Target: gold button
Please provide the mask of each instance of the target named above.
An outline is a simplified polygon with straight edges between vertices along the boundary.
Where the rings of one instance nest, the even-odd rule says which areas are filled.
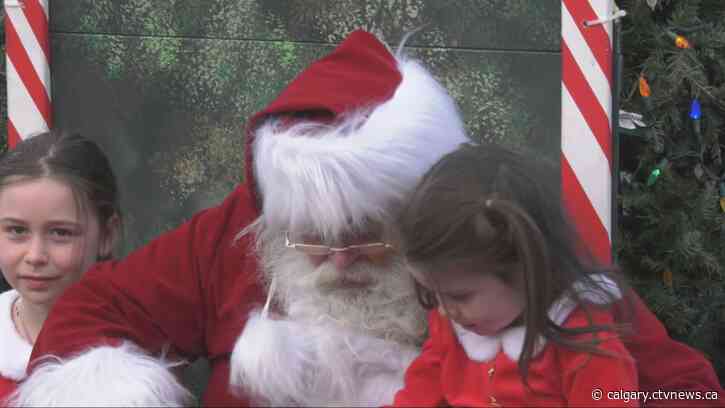
[[[495,368],[494,367],[490,367],[488,371],[489,379],[493,377],[495,370]]]
[[[490,396],[490,406],[493,407],[501,407],[501,406],[493,396]]]

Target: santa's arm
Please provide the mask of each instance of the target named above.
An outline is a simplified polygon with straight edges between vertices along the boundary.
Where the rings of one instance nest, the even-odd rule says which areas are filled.
[[[582,351],[559,346],[557,354],[560,366],[560,371],[563,376],[562,387],[568,406],[614,406],[619,407],[628,406],[637,407],[641,405],[635,394],[639,390],[636,366],[634,360],[628,352],[617,334],[609,331],[579,335],[573,340],[584,343],[594,344],[598,352]],[[592,325],[611,326],[613,321],[610,312],[599,310],[591,310]],[[580,311],[575,318],[569,321],[566,326],[571,327],[585,327],[590,324],[584,313]]]
[[[407,370],[405,376],[404,388],[396,393],[393,406],[406,407],[438,406],[445,405],[445,399],[442,387],[442,364],[445,353],[442,338],[446,323],[437,311],[432,311],[429,315],[429,337],[424,344],[420,355],[415,359]]]
[[[671,338],[662,324],[635,293],[631,292],[631,306],[625,303],[619,304],[617,310],[620,316],[614,315],[623,321],[632,321],[634,332],[624,344],[637,363],[640,388],[654,395],[658,392],[694,392],[704,397],[700,400],[690,399],[685,401],[673,399],[661,399],[648,401],[648,406],[716,406],[725,407],[725,394],[712,365],[701,352]],[[716,399],[704,399],[705,394]]]
[[[29,368],[30,376],[20,386],[13,402],[18,405],[148,405],[186,404],[189,396],[169,370],[175,360],[205,355],[206,335],[209,321],[216,318],[218,303],[210,304],[206,292],[220,293],[219,286],[247,285],[238,289],[238,304],[259,299],[253,279],[240,276],[233,280],[217,275],[233,266],[225,263],[244,264],[247,245],[244,241],[232,246],[234,237],[248,221],[251,201],[244,190],[238,189],[219,206],[199,213],[188,222],[139,249],[120,262],[109,262],[96,265],[57,301],[35,345]],[[241,266],[234,270],[241,275]]]

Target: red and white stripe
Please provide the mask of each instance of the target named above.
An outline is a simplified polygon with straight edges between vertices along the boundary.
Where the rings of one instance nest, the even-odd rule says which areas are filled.
[[[52,123],[51,110],[48,23],[48,0],[5,0],[5,23],[8,123],[8,144],[11,148],[21,140],[38,133],[49,129]]]
[[[612,0],[562,0],[562,40],[561,44],[562,62],[562,142],[561,165],[563,202],[585,243],[599,261],[607,264],[611,263],[612,186],[611,181],[612,157],[611,107],[612,101],[612,22],[588,26],[583,23],[612,16],[614,4]]]

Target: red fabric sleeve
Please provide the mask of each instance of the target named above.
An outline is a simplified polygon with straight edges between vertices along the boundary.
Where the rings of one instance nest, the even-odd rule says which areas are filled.
[[[596,347],[603,352],[611,354],[610,356],[559,347],[557,353],[562,373],[562,390],[569,406],[580,407],[603,406],[614,406],[621,407],[626,406],[637,407],[641,405],[636,395],[628,394],[639,391],[635,362],[620,339],[614,334],[610,332],[595,333],[577,336],[576,341],[589,341],[596,337],[600,342]],[[583,310],[577,309],[564,326],[569,327],[582,327],[590,325]],[[612,315],[606,311],[591,311],[593,324],[611,325],[613,321]]]
[[[68,289],[55,304],[36,342],[31,359],[31,370],[36,358],[48,354],[66,356],[77,353],[92,346],[117,343],[119,338],[131,340],[150,352],[156,353],[168,347],[171,356],[180,355],[191,358],[208,353],[208,344],[224,336],[209,329],[224,325],[224,317],[238,327],[229,330],[227,343],[235,338],[244,322],[238,309],[261,297],[256,283],[255,264],[251,264],[247,240],[233,245],[234,236],[255,216],[249,195],[244,187],[240,187],[219,206],[202,211],[176,229],[163,235],[131,254],[125,260],[97,264],[77,283]]]
[[[0,376],[0,407],[6,406],[5,401],[15,389],[18,383],[10,379]]]
[[[404,388],[396,393],[393,406],[408,407],[441,406],[446,404],[442,387],[442,363],[445,353],[443,342],[441,337],[443,332],[441,316],[434,310],[429,313],[429,337],[424,344],[421,353],[413,362],[406,371]]]
[[[725,407],[725,395],[712,365],[700,352],[671,338],[662,324],[635,293],[631,291],[632,307],[630,316],[623,314],[619,316],[615,315],[619,319],[632,321],[634,331],[633,336],[625,338],[625,345],[637,363],[640,389],[652,393],[660,391],[690,391],[699,392],[704,398],[700,400],[694,399],[683,400],[669,399],[648,400],[647,407],[680,407],[684,406]],[[704,399],[705,392],[717,392],[719,396],[718,400]],[[618,309],[620,313],[625,313],[628,309],[621,305]]]

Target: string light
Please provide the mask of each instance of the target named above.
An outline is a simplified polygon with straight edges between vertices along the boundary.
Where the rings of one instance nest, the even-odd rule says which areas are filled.
[[[639,80],[639,92],[641,96],[646,98],[650,96],[651,94],[651,90],[649,85],[644,75],[640,75]]]
[[[693,127],[696,135],[699,141],[701,141],[701,128],[700,119],[702,115],[701,111],[701,107],[699,102],[697,98],[692,100],[690,109],[689,116],[693,121]]]
[[[661,159],[657,166],[653,169],[648,177],[646,184],[651,187],[651,186],[655,184],[657,180],[662,173],[664,169],[668,162],[666,158],[662,158],[664,159]]]
[[[691,119],[695,120],[699,120],[701,117],[701,107],[699,102],[697,98],[696,98],[692,100],[692,101],[689,115]]]
[[[691,48],[691,44],[684,36],[677,34],[672,33],[674,32],[667,31],[668,36],[674,40],[674,42],[675,46],[681,49],[686,49]]]
[[[675,45],[679,48],[684,49],[691,48],[691,46],[689,42],[685,37],[681,35],[677,35],[675,39]]]
[[[667,269],[668,270],[663,271],[662,278],[665,285],[671,288],[673,287],[673,275],[671,270]]]

